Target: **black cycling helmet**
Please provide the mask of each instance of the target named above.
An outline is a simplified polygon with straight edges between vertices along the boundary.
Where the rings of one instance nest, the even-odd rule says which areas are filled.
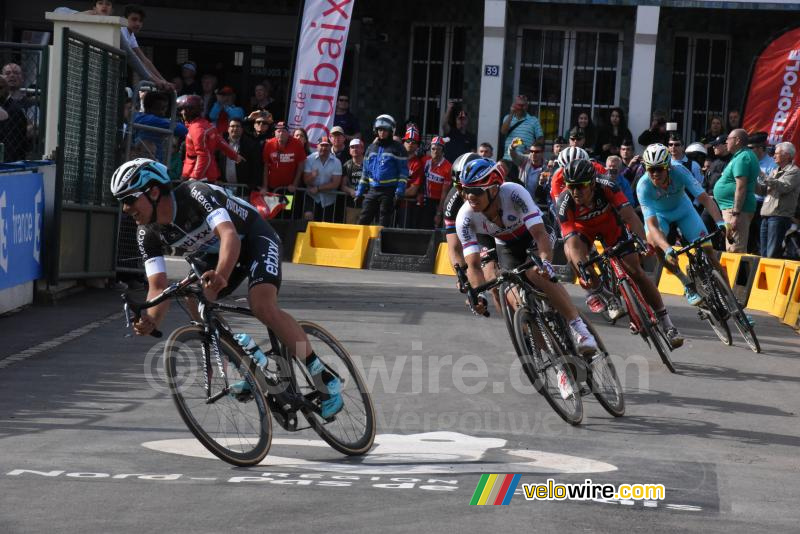
[[[566,184],[572,185],[583,184],[587,184],[592,182],[596,175],[596,171],[590,160],[577,159],[570,162],[563,169],[564,180]]]
[[[460,175],[467,163],[481,157],[477,153],[471,152],[467,152],[458,157],[453,163],[451,169],[452,179],[454,184],[458,184],[460,181]]]

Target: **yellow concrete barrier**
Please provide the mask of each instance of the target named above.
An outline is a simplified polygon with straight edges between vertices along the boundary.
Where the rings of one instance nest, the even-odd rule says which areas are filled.
[[[680,295],[684,295],[684,287],[679,278],[663,267],[658,286],[659,291],[663,294]],[[685,273],[688,265],[688,258],[686,254],[679,255],[679,265],[683,273]]]
[[[366,251],[370,238],[378,237],[381,227],[332,223],[312,222],[307,225],[306,232],[298,233],[293,256],[293,263],[360,269],[362,268]]]
[[[798,318],[800,318],[800,270],[795,275],[795,280],[789,296],[786,310],[782,319],[782,323],[786,324],[794,328],[798,328]]]
[[[733,287],[743,254],[724,252],[720,255],[719,262],[726,270],[728,282],[730,287]]]
[[[785,260],[766,258],[761,258],[758,264],[746,307],[755,310],[763,311],[768,313],[771,312],[777,292],[779,283],[784,266]]]
[[[434,268],[434,274],[449,275],[455,276],[455,272],[449,258],[448,250],[446,242],[441,242],[438,247]]]
[[[789,301],[790,294],[796,277],[796,273],[800,270],[800,262],[794,261],[785,261],[783,269],[780,276],[776,293],[772,308],[770,314],[781,319],[785,314]]]

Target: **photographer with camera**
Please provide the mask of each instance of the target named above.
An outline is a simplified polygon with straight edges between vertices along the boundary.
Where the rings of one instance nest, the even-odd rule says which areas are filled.
[[[643,148],[652,144],[661,144],[666,145],[668,138],[666,123],[667,122],[666,115],[663,111],[656,110],[652,114],[650,128],[646,130],[638,137],[637,141]]]

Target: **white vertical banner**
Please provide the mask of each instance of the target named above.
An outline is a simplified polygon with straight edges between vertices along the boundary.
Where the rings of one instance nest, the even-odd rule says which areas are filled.
[[[289,128],[303,127],[307,130],[310,143],[315,146],[320,137],[329,135],[333,123],[347,40],[354,0],[306,0],[298,41],[288,120]]]

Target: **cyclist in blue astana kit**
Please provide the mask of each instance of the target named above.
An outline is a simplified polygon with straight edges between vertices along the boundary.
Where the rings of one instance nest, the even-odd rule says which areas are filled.
[[[702,299],[687,276],[680,270],[674,250],[667,237],[673,224],[679,228],[684,239],[690,242],[707,235],[705,226],[686,193],[688,191],[702,204],[720,228],[730,231],[714,201],[683,165],[670,165],[671,157],[666,146],[659,144],[652,144],[646,148],[642,157],[646,172],[637,184],[637,196],[641,204],[648,241],[655,247],[664,261],[664,266],[679,278],[684,285],[686,297],[690,305],[697,306],[701,304]],[[725,274],[711,248],[711,243],[705,243],[709,258],[721,274]]]
[[[304,332],[292,316],[279,308],[277,300],[281,281],[281,243],[279,237],[253,206],[242,200],[231,196],[221,187],[194,180],[186,181],[172,189],[165,165],[141,157],[125,163],[116,170],[111,181],[111,193],[121,202],[123,211],[137,222],[137,243],[144,261],[149,286],[148,299],[154,298],[168,287],[164,254],[165,246],[178,247],[190,253],[204,253],[203,260],[213,267],[203,273],[202,278],[205,295],[210,301],[229,294],[248,277],[248,300],[254,316],[271,328],[286,347],[296,349],[295,357],[305,362],[323,398],[321,416],[327,419],[342,409],[341,384],[325,368],[312,349]],[[149,335],[162,322],[169,308],[169,299],[145,312],[133,326],[138,335]]]
[[[581,318],[563,286],[550,280],[554,277],[554,270],[550,262],[552,255],[552,238],[546,230],[539,210],[527,190],[519,184],[503,181],[504,172],[499,165],[486,157],[468,162],[461,174],[461,192],[466,202],[459,211],[456,220],[456,231],[462,245],[464,258],[468,267],[467,276],[472,287],[478,287],[486,282],[482,271],[478,235],[483,234],[494,237],[500,266],[507,270],[513,269],[527,261],[529,248],[540,257],[542,267],[535,267],[527,271],[526,275],[533,285],[545,293],[553,307],[568,320],[578,351],[586,357],[597,351],[596,341]],[[482,314],[486,311],[486,302],[481,300],[475,308],[475,313]]]

